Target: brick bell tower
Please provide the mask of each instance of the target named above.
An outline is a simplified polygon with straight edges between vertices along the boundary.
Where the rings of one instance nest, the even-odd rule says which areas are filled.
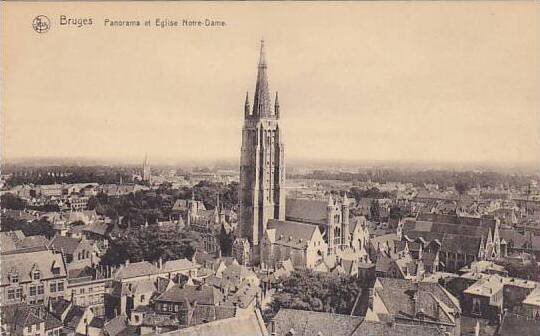
[[[252,248],[251,258],[253,263],[258,263],[260,253],[258,245],[264,234],[269,219],[285,220],[285,195],[284,186],[285,176],[284,153],[281,130],[279,126],[280,109],[277,92],[272,106],[269,90],[267,74],[267,65],[265,57],[264,41],[261,41],[257,78],[252,108],[250,107],[249,94],[246,94],[244,110],[244,123],[242,131],[241,159],[240,163],[239,210],[239,221],[240,237],[248,240]]]

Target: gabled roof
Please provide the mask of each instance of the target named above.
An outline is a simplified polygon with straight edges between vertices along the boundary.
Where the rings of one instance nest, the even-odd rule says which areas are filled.
[[[167,261],[163,264],[163,270],[168,272],[188,270],[201,267],[197,264],[185,258],[184,259],[180,259]]]
[[[423,325],[401,324],[400,323],[386,322],[364,321],[350,336],[442,336],[446,334],[438,328],[433,326]]]
[[[265,326],[259,311],[257,310],[234,317],[222,319],[190,327],[163,333],[160,335],[169,336],[245,336],[267,336],[268,334]]]
[[[276,336],[285,336],[289,331],[294,330],[296,336],[315,336],[321,333],[321,335],[344,336],[348,336],[352,334],[355,329],[359,327],[363,320],[362,317],[310,311],[290,309],[283,308],[279,310],[274,319]]]
[[[127,265],[123,265],[117,272],[114,276],[114,280],[123,280],[137,277],[142,276],[153,275],[159,273],[160,271],[156,266],[149,262],[145,261],[130,263]]]
[[[19,277],[19,282],[31,281],[31,271],[36,267],[41,273],[41,278],[44,279],[66,276],[66,271],[61,254],[56,254],[48,250],[40,251],[6,255],[2,255],[0,260],[2,265],[0,268],[2,278],[1,279],[1,284],[5,284],[9,283],[8,275],[13,271],[16,271]],[[53,274],[52,269],[53,265],[59,268],[59,272],[57,275]]]
[[[107,322],[105,324],[103,328],[104,333],[109,336],[115,336],[123,332],[127,327],[127,317],[124,315],[118,315],[118,316]]]
[[[326,200],[307,199],[297,198],[286,198],[286,207],[285,216],[287,220],[298,221],[315,224],[326,224],[327,220],[327,211],[328,201]]]
[[[209,305],[216,305],[221,302],[223,298],[221,294],[218,290],[213,287],[204,285],[200,286],[185,285],[183,288],[179,286],[175,286],[171,288],[166,291],[155,300],[157,301],[161,301],[183,303],[186,299],[190,302],[195,302],[195,300],[198,304]]]
[[[401,318],[406,319],[417,318],[418,314],[422,313],[422,319],[434,323],[439,323],[452,325],[456,323],[453,313],[460,311],[459,302],[447,292],[441,290],[440,285],[432,283],[417,283],[406,280],[393,279],[387,278],[378,278],[377,280],[382,286],[375,286],[375,290],[383,302],[390,315],[397,319]]]
[[[57,251],[62,251],[68,254],[73,254],[77,248],[78,248],[82,241],[76,238],[69,237],[58,235],[56,235],[53,239],[50,244],[50,248],[51,248]]]
[[[33,251],[46,250],[49,242],[45,237],[41,235],[31,236],[25,236],[23,232],[19,230],[16,231],[0,232],[0,239],[1,253],[3,254],[25,252]]]
[[[540,330],[540,320],[528,318],[514,314],[507,313],[503,318],[497,335],[504,336],[529,336],[538,335],[538,331]]]
[[[270,219],[267,226],[267,231],[274,230],[273,234],[275,238],[275,242],[284,245],[289,245],[298,248],[303,248],[306,244],[310,242],[313,237],[318,230],[319,226],[289,221],[285,221]]]

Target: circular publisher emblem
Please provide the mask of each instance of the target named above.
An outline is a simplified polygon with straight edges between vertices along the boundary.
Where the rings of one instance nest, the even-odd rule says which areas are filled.
[[[50,21],[48,17],[44,15],[40,15],[36,17],[35,17],[32,23],[33,29],[38,33],[44,33],[50,30]]]

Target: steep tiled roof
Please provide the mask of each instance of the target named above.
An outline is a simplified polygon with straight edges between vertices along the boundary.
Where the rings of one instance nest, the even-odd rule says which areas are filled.
[[[121,267],[114,276],[114,280],[122,280],[136,277],[140,276],[144,276],[151,275],[159,273],[159,269],[154,265],[146,261],[130,263]]]
[[[259,311],[258,310],[235,317],[223,319],[186,328],[163,333],[160,335],[169,336],[248,336],[267,336],[268,334],[265,326]]]
[[[185,259],[181,259],[166,261],[163,265],[163,269],[168,272],[177,271],[187,270],[195,268],[199,268],[200,266],[194,263],[189,260],[184,258]]]
[[[25,237],[24,233],[19,230],[16,231],[0,232],[0,248],[2,254],[6,254],[33,251],[46,250],[49,242],[45,237],[41,235],[33,236],[29,236]]]
[[[8,275],[13,271],[16,271],[19,277],[19,282],[31,281],[31,271],[35,266],[41,273],[41,278],[44,279],[66,276],[66,269],[65,269],[61,254],[55,254],[50,251],[46,250],[42,251],[5,255],[1,255],[1,277],[2,275],[1,284],[9,283]],[[59,272],[57,275],[53,274],[53,265],[59,268]]]
[[[75,238],[58,235],[56,235],[53,239],[50,244],[50,247],[57,251],[63,251],[68,254],[73,254],[74,252],[79,246],[81,242],[79,239]]]
[[[84,227],[83,230],[84,232],[88,232],[103,236],[105,236],[109,228],[108,224],[97,222],[92,224],[91,224]]]
[[[375,287],[376,292],[380,297],[392,317],[405,319],[418,318],[421,313],[422,319],[433,323],[455,324],[455,319],[452,313],[455,311],[454,306],[449,306],[443,302],[445,294],[433,292],[431,284],[427,287],[419,283],[410,282],[412,281],[392,279],[388,281],[384,277],[377,280],[382,284],[382,288]]]
[[[277,336],[285,336],[292,328],[297,336],[315,336],[321,333],[321,335],[348,336],[362,323],[363,319],[362,317],[335,314],[323,312],[306,311],[302,310],[286,309],[281,308],[274,318],[275,328],[275,332]]]
[[[287,220],[298,221],[316,224],[326,224],[327,218],[327,211],[328,201],[326,200],[305,199],[299,198],[287,198],[286,203],[286,209],[285,216]]]
[[[182,289],[180,286],[175,286],[171,288],[166,291],[156,299],[156,301],[177,302],[183,302],[187,299],[190,303],[191,302],[197,301],[198,304],[207,305],[216,305],[222,301],[222,296],[220,292],[213,287],[204,285],[200,286],[185,285]]]
[[[195,305],[192,316],[191,325],[195,325],[203,323],[207,323],[213,321],[227,318],[231,318],[235,316],[236,308],[231,306],[217,306],[199,305]]]
[[[103,328],[104,333],[109,336],[115,336],[119,334],[124,331],[127,327],[127,317],[124,315],[118,315],[118,316],[107,322],[105,324]]]
[[[498,333],[498,335],[503,336],[534,336],[538,335],[540,328],[540,320],[538,320],[522,317],[518,315],[512,314],[505,314],[502,320]]]
[[[350,336],[443,336],[444,334],[441,330],[433,326],[404,324],[385,322],[364,321]]]
[[[289,245],[294,247],[301,248],[305,246],[312,238],[315,233],[318,229],[318,226],[314,225],[288,221],[283,221],[271,219],[268,222],[267,230],[275,230],[275,242],[284,245]]]

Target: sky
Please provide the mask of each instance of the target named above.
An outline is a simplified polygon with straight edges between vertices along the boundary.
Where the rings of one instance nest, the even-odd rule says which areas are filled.
[[[147,152],[152,162],[169,163],[190,160],[239,159],[245,91],[252,97],[255,86],[260,38],[265,39],[270,89],[279,92],[286,159],[359,160],[463,162],[496,162],[521,164],[540,163],[539,7],[532,2],[459,2],[275,3],[129,3],[75,3],[2,3],[3,82],[2,99],[2,154],[6,162],[20,158],[69,157],[141,162]],[[201,19],[224,20],[226,27],[129,28],[104,26],[104,20]],[[51,30],[38,35],[32,28],[32,19],[39,14],[50,17]],[[92,26],[60,26],[60,15],[70,18],[93,18]]]

